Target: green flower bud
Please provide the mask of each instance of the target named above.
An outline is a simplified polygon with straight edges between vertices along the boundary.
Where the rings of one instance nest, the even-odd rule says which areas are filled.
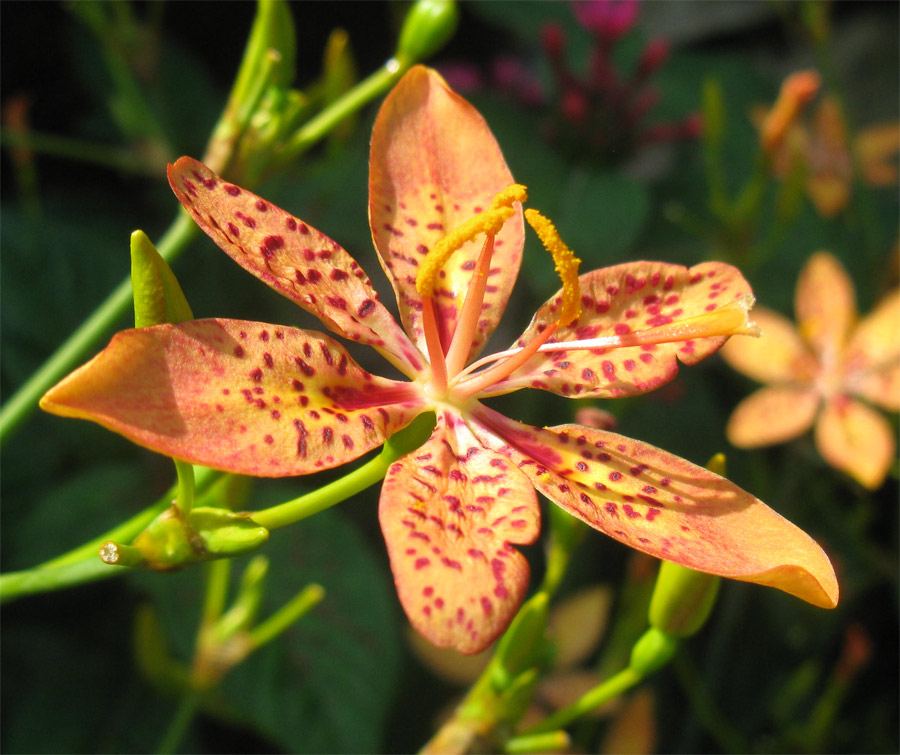
[[[632,649],[629,668],[636,673],[643,677],[653,673],[665,665],[670,661],[678,647],[678,638],[654,627],[647,630],[635,644]]]
[[[652,626],[676,637],[687,637],[697,632],[706,621],[713,607],[721,579],[716,576],[695,571],[672,562],[662,561],[649,608],[649,621]]]
[[[163,323],[176,323],[194,319],[183,292],[172,270],[143,231],[137,230],[132,233],[130,242],[131,262],[131,276],[133,292],[135,317],[135,327],[146,327]]]
[[[448,41],[455,31],[458,20],[458,11],[454,0],[417,0],[410,9],[404,21],[395,55],[402,65],[408,66],[417,61],[423,60],[436,52]]]

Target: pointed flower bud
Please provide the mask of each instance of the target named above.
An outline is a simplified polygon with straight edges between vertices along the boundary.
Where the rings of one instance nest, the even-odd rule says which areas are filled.
[[[130,246],[131,256],[131,276],[134,300],[135,320],[135,327],[146,327],[166,323],[175,323],[192,320],[193,315],[182,290],[172,270],[143,231],[137,230],[132,233]]]

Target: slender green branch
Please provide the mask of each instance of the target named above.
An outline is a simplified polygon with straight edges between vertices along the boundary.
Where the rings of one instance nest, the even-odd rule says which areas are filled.
[[[228,558],[209,561],[206,567],[207,579],[202,618],[202,627],[210,626],[216,622],[222,614],[227,600],[228,587],[231,570],[231,562]]]
[[[106,299],[3,406],[0,412],[0,445],[6,442],[12,434],[36,407],[41,396],[88,354],[96,344],[123,316],[132,304],[132,288],[130,278],[122,281]],[[198,232],[198,227],[185,212],[179,212],[178,216],[158,244],[159,253],[168,263],[179,255]]]
[[[531,736],[536,734],[555,731],[566,726],[587,713],[622,694],[640,682],[644,676],[631,668],[627,667],[588,692],[572,704],[561,709],[538,724],[527,729],[523,736]]]
[[[0,145],[11,148],[24,148],[38,153],[109,168],[118,171],[146,176],[151,174],[151,168],[146,161],[137,156],[133,149],[102,144],[96,142],[59,135],[32,131],[21,131],[7,128],[0,133]]]
[[[392,58],[339,99],[327,107],[301,127],[287,143],[284,148],[284,155],[287,160],[296,158],[332,130],[337,125],[394,84],[410,66],[409,62],[402,63],[398,58]]]
[[[252,649],[256,649],[277,637],[316,605],[324,599],[326,590],[317,584],[310,584],[266,620],[257,625],[249,632]]]
[[[183,696],[179,703],[174,716],[156,750],[159,755],[168,755],[175,752],[184,738],[188,728],[193,720],[202,701],[202,693],[195,691],[190,691]]]
[[[98,557],[99,548],[105,541],[129,542],[141,532],[164,510],[170,505],[178,487],[174,486],[156,502],[123,523],[94,539],[68,552],[34,568],[0,575],[0,604],[26,595],[54,590],[126,573],[128,570],[112,568]],[[204,491],[218,474],[209,469],[197,467],[197,488]]]
[[[253,521],[269,530],[277,529],[301,520],[339,503],[369,487],[384,478],[390,465],[401,456],[425,442],[434,425],[434,417],[430,414],[423,414],[416,418],[410,426],[388,439],[378,455],[343,477],[291,501],[261,511],[249,513]]]

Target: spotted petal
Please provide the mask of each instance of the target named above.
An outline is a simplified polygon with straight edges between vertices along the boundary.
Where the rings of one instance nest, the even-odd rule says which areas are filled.
[[[581,276],[582,314],[572,325],[559,329],[549,342],[561,342],[627,334],[673,323],[685,318],[706,314],[742,295],[752,293],[749,285],[736,268],[720,263],[705,263],[691,268],[659,262],[634,262],[596,270]],[[646,393],[673,379],[678,372],[678,361],[691,365],[719,350],[726,339],[723,335],[694,340],[650,345],[539,353],[510,376],[481,395],[495,395],[526,387],[543,389],[565,396],[619,397]],[[561,300],[558,293],[538,310],[529,327],[517,343],[520,347],[556,320],[556,310]]]
[[[539,509],[532,485],[509,460],[481,446],[460,418],[444,411],[431,438],[422,448],[394,463],[386,476],[380,500],[379,515],[400,600],[413,626],[438,647],[452,647],[466,655],[479,652],[490,644],[506,627],[522,601],[529,580],[529,564],[511,544],[529,544],[539,535]]]
[[[371,141],[369,195],[369,215],[373,239],[384,268],[392,282],[404,324],[421,350],[425,350],[421,318],[422,300],[414,286],[419,263],[438,240],[472,216],[488,208],[494,195],[514,182],[497,143],[481,115],[471,105],[452,91],[438,73],[418,65],[409,71],[386,98],[376,120]],[[505,307],[519,269],[524,238],[521,207],[496,236],[493,260],[485,295],[480,328],[469,351],[470,357],[477,353],[494,330]],[[436,290],[442,341],[446,348],[456,325],[483,239],[464,244],[446,263]]]
[[[845,354],[845,371],[848,390],[855,393],[880,406],[893,411],[900,411],[900,334],[900,290],[895,289],[883,299],[873,312],[862,319],[852,335]]]
[[[202,229],[231,257],[247,271],[321,320],[328,328],[346,338],[374,346],[411,378],[420,375],[424,368],[424,361],[394,318],[381,303],[369,279],[354,259],[338,244],[312,227],[251,192],[228,183],[192,157],[182,157],[168,169],[169,182],[178,199]]]
[[[761,307],[755,307],[752,312],[752,319],[763,333],[759,338],[734,337],[722,347],[721,355],[732,368],[762,383],[790,382],[809,383],[818,371],[817,361],[791,321],[778,313]]]
[[[793,439],[805,433],[812,428],[822,399],[819,393],[813,386],[785,385],[764,386],[740,402],[730,417],[726,430],[727,438],[732,445],[741,448],[753,448],[782,443]]]
[[[576,517],[632,548],[704,572],[775,587],[823,608],[837,605],[838,587],[833,569],[825,553],[809,536],[753,496],[712,472],[647,444],[605,431],[573,424],[541,429],[514,422],[481,405],[474,410],[473,428],[480,441],[515,462],[541,493]]]
[[[835,256],[826,252],[818,252],[809,258],[802,270],[798,279],[795,297],[795,307],[798,326],[801,334],[813,348],[824,364],[834,360],[844,345],[856,318],[856,305],[853,285],[844,268]]]
[[[820,453],[830,465],[847,473],[865,487],[873,490],[880,487],[896,455],[896,443],[894,433],[886,419],[881,414],[860,402],[843,396],[837,396],[826,404],[815,427],[815,440]]]
[[[382,443],[385,438],[410,422],[419,411],[420,399],[411,384],[375,377],[358,367],[341,344],[320,333],[238,320],[203,320],[120,332],[104,351],[49,390],[40,403],[50,413],[92,420],[152,450],[183,460],[241,474],[278,477],[305,474],[349,462]]]

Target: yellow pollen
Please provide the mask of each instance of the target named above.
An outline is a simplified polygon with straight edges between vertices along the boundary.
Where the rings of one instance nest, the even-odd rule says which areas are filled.
[[[515,202],[524,202],[527,198],[527,188],[519,184],[512,184],[495,196],[489,209],[470,218],[437,242],[421,263],[416,278],[416,289],[419,294],[426,297],[433,296],[435,285],[440,272],[453,253],[480,234],[495,236],[504,224],[515,212],[511,205]]]
[[[581,316],[581,300],[578,271],[581,260],[575,257],[573,252],[562,240],[552,222],[535,209],[527,209],[524,216],[553,258],[556,270],[562,282],[562,298],[557,325],[562,327],[566,326]]]

